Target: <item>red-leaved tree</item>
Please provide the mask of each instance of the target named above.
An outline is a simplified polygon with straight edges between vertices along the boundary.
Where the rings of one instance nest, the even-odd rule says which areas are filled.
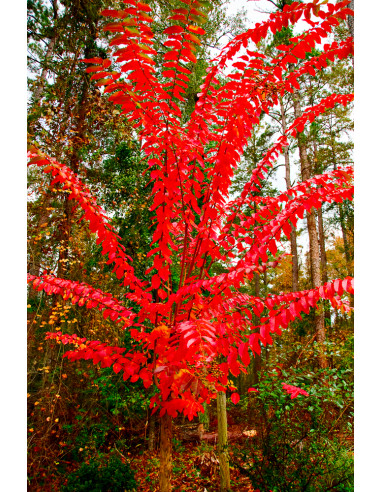
[[[313,208],[318,209],[325,202],[340,202],[353,199],[353,169],[347,166],[298,184],[275,198],[258,196],[262,181],[289,142],[321,113],[337,104],[347,105],[353,98],[352,94],[333,94],[306,110],[268,150],[239,195],[231,199],[229,189],[234,171],[262,113],[278,104],[278,97],[299,88],[298,79],[307,73],[312,74],[336,59],[344,59],[353,52],[353,39],[325,44],[319,55],[306,57],[339,23],[353,12],[347,8],[348,0],[332,4],[316,0],[303,4],[295,2],[231,41],[211,63],[201,87],[195,109],[189,121],[184,123],[182,113],[184,94],[189,82],[190,65],[196,63],[196,48],[204,31],[200,26],[206,16],[208,1],[182,0],[183,8],[174,9],[166,35],[163,70],[155,66],[149,5],[132,0],[125,0],[126,10],[105,10],[103,14],[114,19],[104,29],[116,33],[109,45],[114,49],[112,59],[88,58],[88,71],[134,128],[140,140],[152,182],[153,211],[152,264],[147,273],[153,273],[151,282],[136,277],[132,258],[127,255],[111,222],[83,182],[67,167],[33,148],[29,150],[30,162],[52,175],[52,184],[60,184],[83,214],[117,277],[125,287],[125,303],[92,286],[49,275],[27,277],[33,288],[103,312],[103,316],[129,330],[139,349],[132,350],[59,332],[47,334],[47,338],[73,347],[64,354],[70,360],[91,360],[122,374],[125,381],[142,380],[145,387],[155,385],[158,390],[151,400],[151,408],[161,416],[161,446],[160,491],[170,490],[171,464],[171,427],[173,418],[182,413],[191,420],[219,392],[226,392],[229,373],[236,376],[245,371],[252,358],[291,322],[318,305],[319,299],[327,299],[335,308],[346,305],[341,299],[343,293],[353,294],[353,278],[338,279],[311,290],[260,298],[241,293],[240,288],[265,268],[275,266],[284,252],[279,242],[282,234],[289,238],[292,226]],[[257,51],[256,45],[270,32],[274,34],[302,19],[311,26],[306,32],[289,40],[291,44],[278,46],[278,56],[272,59]],[[226,273],[211,275],[211,267],[217,261],[226,265]],[[181,272],[178,287],[172,281],[175,268]],[[233,72],[227,75],[225,67],[233,61]],[[260,326],[254,326],[254,315],[260,319]],[[240,400],[235,393],[233,402]]]

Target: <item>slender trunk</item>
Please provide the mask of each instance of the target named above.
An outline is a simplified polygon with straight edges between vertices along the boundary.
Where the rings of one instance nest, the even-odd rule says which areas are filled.
[[[259,379],[259,373],[261,369],[261,354],[255,354],[253,361],[253,384],[255,385],[258,383]],[[260,295],[260,277],[258,273],[254,273],[254,291],[255,297],[259,297]],[[256,315],[254,315],[254,323],[256,326],[260,324],[260,318]]]
[[[199,414],[199,419],[201,425],[202,423],[204,431],[208,431],[209,429],[210,421],[209,414],[208,405],[205,401],[203,404],[204,412],[202,413],[201,411]]]
[[[292,288],[293,292],[299,291],[299,276],[298,255],[297,246],[296,229],[292,224],[292,228],[290,236],[291,247],[292,261]],[[290,166],[289,147],[284,148],[285,161],[286,183],[287,189],[288,191],[291,187]],[[285,135],[287,128],[285,115],[285,111],[282,98],[280,98],[281,119],[282,123],[282,131]]]
[[[352,261],[349,245],[348,237],[346,228],[345,223],[344,212],[342,203],[338,203],[339,217],[340,225],[342,232],[345,259],[346,263],[347,271],[347,275],[353,276]],[[335,153],[336,151],[334,143],[332,143],[332,159],[334,170],[338,169],[337,168],[336,155]],[[331,142],[334,142],[333,138]]]
[[[33,94],[36,101],[39,104],[43,91],[49,69],[49,62],[52,58],[54,47],[58,37],[56,33],[55,35],[50,38],[46,54],[42,72],[39,78],[39,80]]]
[[[352,15],[348,15],[347,18],[350,34],[354,39],[354,18]],[[351,0],[349,4],[348,3],[348,8],[354,10],[354,0]]]
[[[347,274],[351,276],[353,275],[353,273],[351,265],[351,257],[349,249],[349,244],[347,232],[345,224],[344,213],[342,203],[338,203],[339,215],[340,225],[341,227],[343,240],[345,257],[347,269]]]
[[[49,62],[52,57],[55,45],[58,38],[57,28],[55,25],[53,33],[49,41],[42,72],[39,78],[39,81],[34,91],[34,96],[37,103],[39,104],[42,94],[45,81],[46,83],[47,76],[49,69]],[[53,21],[56,25],[58,14],[58,9],[57,0],[53,0],[52,4],[53,10]]]
[[[156,424],[155,426],[156,420],[155,415],[149,415],[149,421],[148,440],[148,450],[152,452],[155,448],[155,430]]]
[[[76,109],[77,113],[75,121],[75,130],[72,139],[73,142],[71,154],[68,156],[70,169],[78,175],[80,159],[80,150],[88,142],[88,138],[86,134],[88,127],[88,123],[86,119],[86,115],[90,104],[88,95],[90,84],[90,74],[86,74],[83,78],[82,86]],[[63,223],[61,227],[61,235],[59,261],[57,276],[63,278],[68,273],[69,267],[68,254],[73,221],[74,216],[73,211],[73,205],[66,195],[64,199],[64,216]],[[84,51],[85,58],[89,58],[92,54],[92,44],[96,38],[96,33],[93,28],[92,34]]]
[[[323,283],[324,283],[328,282],[327,265],[327,259],[325,246],[325,242],[324,225],[322,211],[320,208],[318,211],[318,218],[319,238],[319,242],[321,262],[321,269],[322,279]]]
[[[226,401],[226,392],[217,392],[217,407],[218,429],[218,453],[220,468],[220,492],[228,492],[230,489],[230,474],[229,461],[227,437],[227,424]]]
[[[324,226],[322,210],[318,209],[318,214],[319,242],[321,262],[321,266],[322,282],[324,283],[328,282],[327,257],[326,255],[325,242]],[[328,334],[330,337],[332,333],[331,320],[331,312],[330,305],[329,301],[324,301],[324,313],[325,327],[328,327]],[[333,359],[331,356],[330,361],[330,365],[333,366]]]
[[[172,417],[166,413],[160,418],[160,458],[159,481],[159,488],[160,492],[171,492],[172,488],[171,484],[172,470],[172,435],[173,431],[172,424]]]
[[[40,105],[40,104],[44,88],[48,75],[50,62],[53,56],[53,52],[58,38],[57,25],[56,25],[58,14],[58,9],[57,0],[53,0],[52,4],[53,8],[53,25],[54,23],[53,33],[49,40],[49,41],[44,61],[42,67],[42,71],[38,79],[37,85],[35,87],[33,93],[34,99],[34,103],[37,109]],[[31,121],[28,122],[28,134],[33,135],[35,131],[36,119],[31,117]]]
[[[323,215],[321,207],[317,212],[318,218],[319,241],[321,264],[321,270],[322,282],[324,283],[328,282],[327,257],[326,253],[325,242],[326,238],[325,237]],[[313,142],[313,153],[316,167],[318,163],[318,153],[316,139]],[[311,101],[311,106],[313,103]],[[315,168],[315,173],[317,170]]]
[[[319,244],[314,210],[312,209],[310,213],[306,212],[307,220],[307,226],[309,238],[310,250],[311,274],[312,286],[315,288],[322,285],[321,279],[320,266]],[[327,368],[327,361],[324,347],[325,337],[324,314],[323,310],[317,308],[315,322],[316,339],[319,346],[318,364],[320,368]],[[305,181],[309,179],[311,175],[310,165],[308,160],[306,143],[302,134],[298,132],[297,137],[301,166],[302,181]],[[297,118],[302,115],[300,103],[300,95],[295,92],[294,99],[294,103],[295,117]]]

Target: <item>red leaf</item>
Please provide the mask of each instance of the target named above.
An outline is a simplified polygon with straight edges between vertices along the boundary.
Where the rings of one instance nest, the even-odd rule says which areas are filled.
[[[165,29],[164,32],[166,34],[172,35],[173,34],[180,34],[184,32],[184,31],[183,27],[176,25],[175,26],[171,26]]]
[[[296,386],[285,384],[287,383],[282,383],[283,389],[288,392],[291,396],[291,400],[292,399],[296,397],[300,394],[305,396],[309,396],[309,394],[304,390]]]
[[[240,400],[240,395],[238,393],[234,393],[231,395],[231,399],[234,404],[237,404]]]
[[[277,249],[276,242],[273,238],[272,240],[270,240],[268,245],[269,249],[273,256],[275,256],[277,252]]]

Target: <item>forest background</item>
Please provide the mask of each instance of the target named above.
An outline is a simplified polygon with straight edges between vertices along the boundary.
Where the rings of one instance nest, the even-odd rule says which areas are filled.
[[[357,402],[357,429],[356,442],[362,451],[358,455],[358,484],[364,487],[376,484],[372,471],[377,471],[376,453],[369,441],[369,435],[375,442],[374,436],[377,431],[378,357],[379,336],[377,329],[379,325],[376,308],[379,301],[377,276],[378,260],[378,216],[369,212],[376,211],[378,206],[379,168],[375,165],[378,159],[377,143],[379,139],[377,130],[379,109],[374,104],[379,100],[376,73],[372,74],[372,66],[377,65],[377,60],[373,62],[375,42],[369,42],[369,32],[377,33],[377,26],[371,27],[378,17],[376,5],[367,4],[367,10],[356,5],[356,73],[361,75],[356,86],[358,98],[355,113],[357,121],[362,121],[356,130],[355,155],[357,183],[356,206],[358,216],[356,226],[357,239],[355,271],[357,292],[356,297],[356,315],[355,320],[358,351],[358,363],[356,396]],[[16,37],[13,26],[2,44],[6,46],[7,39],[12,39],[12,48],[4,54],[3,68],[12,67],[12,82],[2,80],[6,85],[2,92],[3,96],[7,93],[6,102],[11,104],[2,123],[2,137],[11,151],[4,156],[2,205],[3,215],[3,236],[2,247],[8,246],[2,256],[5,262],[2,286],[2,295],[4,315],[2,372],[3,393],[7,395],[4,406],[11,410],[3,416],[2,421],[9,433],[7,448],[12,461],[2,468],[10,475],[3,474],[1,481],[6,484],[13,484],[14,490],[23,490],[25,474],[20,473],[20,465],[25,465],[25,434],[26,430],[25,413],[25,394],[26,352],[24,303],[26,299],[23,288],[26,266],[25,227],[25,203],[24,194],[26,182],[26,173],[22,163],[25,159],[25,125],[26,91],[25,86],[26,72],[15,66],[15,60],[25,59],[25,26],[17,19],[25,19],[25,5],[19,12],[13,7],[9,17],[17,20]],[[20,486],[15,484],[20,476]],[[20,55],[16,54],[21,43]],[[361,466],[366,460],[366,467]]]

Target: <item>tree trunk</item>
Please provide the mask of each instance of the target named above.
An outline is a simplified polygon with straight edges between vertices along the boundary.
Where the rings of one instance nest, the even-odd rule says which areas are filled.
[[[57,28],[56,24],[54,27],[54,33],[51,37],[48,44],[47,50],[43,67],[37,86],[36,85],[33,95],[38,105],[42,95],[45,81],[46,83],[47,76],[49,69],[49,62],[52,57],[54,48],[58,37]],[[53,15],[54,25],[57,21],[58,13],[58,9],[57,0],[52,0]]]
[[[307,220],[307,226],[309,238],[310,249],[311,275],[313,289],[322,285],[321,279],[320,266],[319,244],[314,210],[312,209],[310,213],[306,212]],[[315,324],[316,340],[319,345],[318,363],[320,368],[328,368],[324,345],[325,339],[324,312],[322,309],[317,309],[316,312]],[[304,137],[301,133],[297,133],[297,137],[301,166],[302,181],[306,181],[312,176],[307,154],[307,149]],[[300,104],[300,95],[296,92],[294,96],[294,109],[296,119],[302,115]]]
[[[199,419],[201,425],[202,423],[204,431],[208,431],[209,430],[210,422],[209,412],[208,408],[208,404],[205,402],[201,405],[203,405],[204,410],[203,414],[201,411],[199,414]]]
[[[298,255],[297,246],[296,229],[292,224],[292,228],[290,236],[291,249],[292,259],[292,288],[293,292],[299,291],[299,276]],[[285,160],[286,182],[287,190],[291,189],[290,167],[289,147],[285,147],[284,150]],[[282,123],[282,131],[285,136],[287,128],[286,124],[285,111],[282,98],[280,98],[281,119]]]
[[[318,211],[318,218],[319,238],[319,242],[321,262],[321,267],[322,279],[323,283],[324,283],[328,282],[327,265],[327,259],[325,246],[325,242],[324,225],[322,211],[320,208]]]
[[[230,489],[230,474],[229,461],[227,437],[227,424],[226,401],[226,392],[217,392],[217,407],[218,429],[218,453],[220,468],[220,492],[228,492]]]
[[[325,241],[324,226],[322,210],[318,209],[318,214],[319,242],[321,262],[321,266],[322,282],[324,283],[328,282],[327,259],[325,245]],[[328,333],[329,337],[332,333],[331,320],[331,312],[330,305],[329,301],[323,301],[324,305],[324,320],[328,320],[323,324],[328,327]],[[332,366],[333,362],[333,358],[330,358],[330,365]]]
[[[75,119],[75,128],[72,139],[73,144],[71,154],[68,156],[70,169],[77,175],[80,167],[80,149],[89,142],[87,134],[88,124],[86,117],[90,102],[88,95],[90,84],[91,74],[85,74],[83,78],[81,90],[76,109],[77,113]],[[65,275],[69,274],[69,248],[73,222],[74,217],[72,200],[68,200],[67,194],[64,199],[64,217],[61,226],[61,237],[58,269],[57,276],[65,279]],[[94,25],[92,31],[84,51],[85,58],[89,58],[93,55],[92,45],[96,38],[96,33]]]
[[[348,15],[347,18],[350,34],[354,39],[354,18],[352,15]],[[354,0],[351,0],[348,6],[350,9],[354,10]]]
[[[43,68],[42,72],[39,78],[38,84],[35,89],[33,94],[37,104],[39,104],[47,77],[49,69],[49,62],[52,57],[55,44],[57,40],[57,35],[54,35],[49,41]]]
[[[340,224],[342,232],[345,260],[346,261],[347,273],[348,276],[353,276],[352,260],[349,247],[349,243],[345,223],[344,212],[342,203],[338,203],[339,217]],[[332,142],[332,159],[334,170],[338,169],[337,168],[336,155],[336,150],[334,145]],[[331,141],[334,142],[334,140]]]
[[[160,418],[160,458],[159,481],[159,488],[160,492],[171,492],[172,488],[171,486],[172,466],[172,440],[173,426],[172,417],[166,413]]]
[[[155,430],[156,424],[155,426],[156,420],[155,415],[149,415],[149,421],[148,440],[148,450],[152,452],[155,448]]]

